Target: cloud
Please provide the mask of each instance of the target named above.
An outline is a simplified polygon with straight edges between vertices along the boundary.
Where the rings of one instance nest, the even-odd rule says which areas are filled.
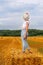
[[[15,0],[17,1],[13,0],[4,0],[4,7],[7,8],[5,7],[13,8],[17,8],[22,7],[28,4],[38,4],[38,0],[32,0],[34,1],[30,0],[31,1],[27,0]]]
[[[42,15],[43,11],[43,0],[1,0],[0,3],[0,23],[1,27],[0,28],[4,28],[4,29],[8,27],[8,28],[13,29],[17,29],[20,28],[20,27],[23,22],[22,17],[25,11],[29,11],[30,13],[30,17],[31,19],[30,22],[31,20],[30,24],[30,28],[41,28],[43,27],[42,23],[43,25],[43,13]],[[33,26],[34,24],[34,27]],[[35,25],[36,25],[36,26],[35,27]],[[41,25],[42,25],[42,26],[41,27]],[[13,28],[13,27],[14,27],[15,28]]]
[[[4,11],[4,9],[2,5],[0,5],[0,12]]]
[[[0,18],[0,21],[10,21],[14,19],[13,17],[10,17],[6,18]]]
[[[13,2],[11,1],[21,4],[19,3],[24,3],[27,4],[25,3],[30,4],[32,3],[33,4],[36,4],[40,1],[38,0],[6,0],[4,1]]]
[[[0,26],[3,25],[2,21],[1,23],[0,21]]]

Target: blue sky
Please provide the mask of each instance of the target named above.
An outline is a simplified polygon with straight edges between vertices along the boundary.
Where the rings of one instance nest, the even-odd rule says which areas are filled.
[[[8,29],[12,30],[15,29],[13,30],[20,29],[21,29],[22,24],[24,20],[23,21],[23,16],[24,12],[28,11],[30,14],[30,24],[29,28],[32,29],[43,29],[43,0],[0,0],[0,29]]]

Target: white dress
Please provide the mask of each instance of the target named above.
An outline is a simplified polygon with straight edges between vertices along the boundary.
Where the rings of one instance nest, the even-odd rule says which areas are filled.
[[[26,22],[28,22],[29,25],[29,22],[28,21],[25,21],[22,26],[21,34],[22,42],[22,49],[24,52],[26,48],[30,49],[30,48],[28,44],[26,39],[24,39],[24,35],[26,31]],[[28,37],[28,33],[27,31],[27,35]]]

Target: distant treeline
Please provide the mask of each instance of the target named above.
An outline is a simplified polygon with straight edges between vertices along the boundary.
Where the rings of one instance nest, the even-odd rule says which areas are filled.
[[[20,36],[21,34],[21,30],[0,30],[0,36]],[[29,36],[36,36],[40,35],[43,36],[43,30],[39,30],[33,29],[29,29],[28,32]]]

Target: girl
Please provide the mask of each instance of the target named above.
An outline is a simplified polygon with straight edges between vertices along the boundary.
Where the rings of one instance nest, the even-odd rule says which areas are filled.
[[[30,50],[30,48],[27,42],[28,31],[29,23],[29,14],[30,13],[26,12],[23,17],[24,21],[22,27],[21,33],[22,43],[22,51],[25,52],[25,49],[29,48],[28,49],[31,54],[32,52]]]

